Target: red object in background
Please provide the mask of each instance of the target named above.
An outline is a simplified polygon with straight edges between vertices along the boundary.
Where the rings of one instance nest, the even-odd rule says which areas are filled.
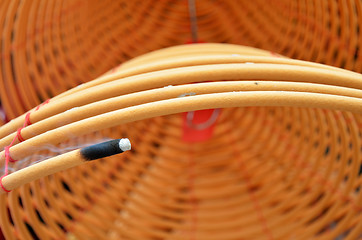
[[[220,109],[208,109],[206,110],[200,110],[193,112],[187,112],[182,114],[183,120],[183,134],[182,139],[186,142],[198,142],[205,141],[211,138],[213,134],[213,130],[216,122],[219,115]]]

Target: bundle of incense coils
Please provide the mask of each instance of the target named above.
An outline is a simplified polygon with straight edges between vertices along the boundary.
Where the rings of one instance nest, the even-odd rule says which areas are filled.
[[[362,87],[362,74],[338,68],[311,62],[290,59],[267,51],[237,45],[204,43],[176,46],[149,53],[127,62],[96,79],[65,92],[1,127],[0,136],[0,147],[11,146],[8,152],[15,165],[48,143],[58,147],[60,143],[76,141],[74,136],[84,136],[89,139],[98,139],[92,133],[99,132],[111,138],[121,135],[132,140],[132,152],[61,171],[85,162],[129,150],[131,146],[128,139],[114,140],[62,154],[11,173],[2,179],[2,188],[14,191],[0,197],[1,226],[6,236],[11,236],[14,231],[20,234],[63,238],[136,239],[184,239],[192,235],[197,239],[287,239],[297,235],[300,240],[316,236],[327,239],[343,236],[347,239],[356,239],[361,235],[362,224],[360,212],[362,195],[358,189],[362,182],[359,170],[361,165]],[[211,110],[210,123],[205,128],[212,126],[211,135],[201,141],[184,140],[185,128],[203,124],[193,122],[201,110]],[[46,209],[56,207],[68,214],[55,219],[62,227],[53,226],[54,232],[47,231],[46,226],[53,223]],[[30,218],[31,234],[18,217],[12,225],[9,218],[18,211]],[[28,196],[33,196],[34,205],[42,220],[29,207]],[[4,168],[7,154],[3,150],[0,154],[0,162]],[[19,198],[25,206],[19,208]],[[197,133],[206,129],[194,129]]]

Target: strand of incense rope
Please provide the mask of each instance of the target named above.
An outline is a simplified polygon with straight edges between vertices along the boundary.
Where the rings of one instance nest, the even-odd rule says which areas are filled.
[[[165,100],[143,104],[113,111],[88,118],[51,130],[20,143],[12,147],[11,155],[15,159],[21,159],[32,153],[33,148],[48,143],[56,144],[69,139],[69,132],[75,135],[82,135],[87,133],[117,126],[122,124],[155,117],[197,110],[216,108],[244,107],[249,106],[283,106],[304,107],[311,108],[311,107],[335,110],[343,110],[358,114],[362,113],[361,107],[362,103],[362,99],[358,98],[339,96],[328,94],[297,92],[275,91],[252,91],[248,92],[230,92],[206,94]],[[4,156],[0,155],[0,161],[4,162]]]
[[[58,127],[93,116],[120,109],[141,104],[185,96],[185,93],[191,93],[188,95],[198,95],[212,93],[218,93],[232,91],[290,91],[320,93],[344,96],[349,97],[362,98],[362,91],[355,89],[306,83],[286,82],[249,81],[227,81],[223,82],[215,82],[199,83],[186,85],[174,86],[170,88],[162,88],[144,91],[98,101],[67,111],[61,111],[62,107],[56,106],[51,106],[61,112],[48,118],[42,118],[31,126],[23,129],[22,134],[25,139],[29,139],[35,136]],[[0,148],[7,145],[18,133],[14,133],[0,139]],[[39,128],[40,124],[43,127]]]
[[[173,57],[181,57],[178,55],[188,53],[198,54],[198,57],[209,57],[207,56],[199,56],[207,54],[209,55],[210,51],[215,52],[223,53],[227,57],[233,59],[241,57],[251,57],[244,54],[256,55],[270,57],[270,53],[266,51],[249,47],[235,45],[229,44],[217,44],[209,43],[207,44],[200,44],[196,47],[192,45],[185,45],[177,46],[166,49],[159,50],[151,53],[146,54],[142,57],[138,57],[130,61],[123,64],[122,69],[132,63],[133,64],[140,60],[144,61],[146,59],[153,56],[153,58],[158,57],[155,59],[151,59],[152,61],[148,60],[148,63],[158,62],[154,61],[162,57],[168,56],[168,59],[173,53]],[[278,59],[283,60],[295,61],[294,65],[295,64],[314,64],[324,68],[332,68],[332,67],[320,64],[310,63],[304,61],[300,61],[300,63],[295,63],[299,60],[295,60],[284,58],[277,58],[273,57],[272,60]],[[87,87],[94,83],[86,83],[65,93],[66,95],[70,93]],[[335,68],[330,70],[346,71],[346,70]],[[104,81],[105,79],[101,77],[100,79],[92,82],[96,83],[100,80]],[[140,66],[135,66],[134,70],[139,71]],[[195,63],[192,59],[190,64],[201,64],[199,63]],[[160,70],[160,69],[148,69],[151,71]],[[207,62],[204,64],[213,64],[212,60],[211,62]],[[60,94],[60,95],[52,99],[56,99],[64,94]],[[211,59],[215,58],[212,54]],[[254,62],[258,62],[257,58]],[[160,68],[164,67],[161,64]],[[177,65],[172,67],[178,67]],[[231,54],[226,54],[228,52]],[[167,67],[166,63],[165,67]],[[127,72],[129,72],[127,68]]]
[[[114,93],[116,87],[123,89],[117,91],[118,95],[129,93],[129,90],[137,91],[160,87],[165,85],[166,76],[169,84],[183,84],[198,81],[215,81],[219,79],[227,80],[242,79],[277,80],[287,80],[297,82],[303,82],[306,78],[310,82],[348,87],[362,89],[362,78],[360,74],[343,72],[332,72],[327,69],[318,69],[310,67],[283,65],[267,64],[214,64],[216,65],[199,66],[180,68],[160,71],[151,73],[128,77],[104,84],[101,86],[88,88],[83,91],[93,91],[92,99],[81,98],[82,103],[85,104],[90,101],[95,101],[115,96],[108,94],[100,94],[99,87],[101,87],[103,92],[109,92],[112,88]],[[0,137],[4,137],[14,131],[21,126],[24,116],[23,116],[3,126],[0,130]],[[83,105],[73,104],[75,99],[80,98],[75,95],[69,95],[67,99],[73,100],[66,100],[69,105],[68,109]],[[63,106],[65,99],[61,100]],[[189,77],[185,78],[185,74]],[[52,102],[56,99],[55,97]]]
[[[83,164],[90,161],[122,153],[131,149],[131,144],[128,138],[118,139],[105,142],[97,144],[80,149],[74,150],[70,152],[60,155],[51,158],[41,162],[17,171],[9,175],[4,176],[0,180],[0,194],[2,193],[9,192],[14,189],[25,184],[35,180],[55,173],[61,171]]]

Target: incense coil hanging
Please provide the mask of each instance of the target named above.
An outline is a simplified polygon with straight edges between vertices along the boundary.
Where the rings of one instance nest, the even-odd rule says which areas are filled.
[[[167,239],[269,239],[307,238],[332,239],[340,236],[355,240],[361,233],[361,194],[359,190],[362,180],[359,171],[361,163],[361,130],[362,79],[360,74],[324,65],[274,56],[269,52],[241,46],[218,44],[197,44],[174,47],[147,54],[126,63],[95,80],[63,93],[30,112],[30,125],[21,130],[21,134],[25,141],[15,144],[10,148],[11,157],[20,161],[13,164],[14,168],[20,168],[24,157],[38,155],[39,148],[45,154],[55,154],[41,147],[47,144],[62,148],[105,136],[111,138],[128,137],[132,140],[133,151],[120,157],[113,157],[58,173],[27,184],[0,197],[1,226],[7,238],[11,239],[15,236],[44,238]],[[180,112],[222,107],[212,138],[204,142],[190,144],[182,140],[182,120]],[[24,121],[25,114],[2,127],[0,144],[4,148],[16,135],[16,130]],[[0,161],[5,162],[2,151]]]
[[[93,79],[124,61],[156,49],[190,42],[190,24],[187,0],[169,0],[161,1],[156,4],[151,0],[142,1],[142,4],[136,1],[83,1],[45,1],[39,0],[26,2],[5,0],[0,3],[0,26],[2,26],[1,65],[0,98],[6,113],[6,119],[10,120],[29,110],[49,98],[53,97],[66,90]],[[311,2],[280,0],[257,0],[247,4],[242,1],[223,1],[196,1],[198,32],[198,39],[203,42],[220,42],[238,44],[264,49],[293,58],[322,63],[348,69],[357,72],[362,72],[361,38],[362,34],[360,30],[362,9],[362,2],[353,0],[342,2],[320,0]]]
[[[336,1],[273,1],[257,0],[247,4],[242,1],[196,1],[199,40],[203,42],[224,42],[257,47],[268,51],[230,45],[198,44],[171,48],[133,58],[157,49],[190,42],[190,25],[187,1],[145,1],[141,4],[135,1],[40,1],[0,1],[0,23],[2,27],[0,99],[7,116],[0,123],[14,119],[0,129],[0,146],[5,147],[16,137],[28,113],[30,123],[20,131],[23,142],[15,142],[10,151],[11,157],[18,161],[10,166],[16,170],[39,160],[39,156],[51,156],[70,148],[106,138],[130,137],[134,148],[131,153],[92,163],[42,178],[0,196],[0,227],[7,239],[121,239],[331,239],[335,238],[358,239],[362,230],[361,217],[360,136],[361,122],[360,111],[362,61],[361,56],[361,1]],[[212,139],[202,143],[190,144],[182,141],[182,112],[206,108],[223,108],[216,122]],[[3,170],[4,150],[0,155],[0,165]],[[310,61],[306,62],[285,58],[280,55]],[[311,62],[317,62],[340,67],[336,68]]]

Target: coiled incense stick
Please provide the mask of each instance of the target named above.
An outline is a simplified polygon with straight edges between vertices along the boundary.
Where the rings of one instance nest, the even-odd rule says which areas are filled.
[[[108,160],[69,169],[24,185],[8,194],[0,195],[0,224],[7,238],[11,239],[14,233],[34,239],[26,224],[30,225],[39,239],[54,238],[64,239],[73,235],[78,238],[117,239],[148,239],[152,237],[166,239],[184,239],[183,231],[195,233],[195,239],[264,239],[267,229],[273,239],[286,239],[298,235],[301,239],[312,238],[321,233],[321,239],[334,239],[347,229],[352,229],[347,239],[356,240],[361,230],[360,215],[362,193],[355,191],[362,185],[359,171],[361,155],[360,128],[362,124],[362,81],[360,74],[329,66],[284,58],[280,56],[276,57],[269,52],[224,44],[196,44],[165,49],[136,58],[92,82],[82,85],[54,98],[0,128],[0,149],[7,147],[0,155],[0,168],[8,162],[9,167],[18,167],[17,161],[33,155],[45,144],[55,145],[70,141],[71,135],[87,140],[98,139],[98,134],[115,138],[120,135],[133,137],[139,144],[133,152],[127,155],[127,161]],[[216,108],[221,110],[211,138],[206,141],[190,144],[182,139],[187,121],[180,113]],[[9,177],[22,179],[27,175],[16,172],[4,177],[5,189],[11,189]],[[97,159],[97,148],[85,151],[88,160]],[[285,230],[285,222],[299,218],[297,225]],[[49,231],[51,224],[59,222],[65,229],[59,229],[57,224]],[[337,227],[325,230],[337,218]],[[56,220],[48,209],[57,210]],[[330,215],[321,221],[321,211]],[[267,224],[262,223],[258,212],[262,213]],[[190,229],[191,223],[199,224]],[[193,113],[188,113],[190,121]]]
[[[35,180],[55,173],[61,171],[86,163],[86,162],[122,153],[131,149],[131,144],[129,139],[126,138],[122,139],[111,140],[106,142],[100,143],[79,149],[60,155],[56,156],[44,161],[17,171],[9,175],[2,177],[0,184],[0,194],[2,193],[9,192],[14,189],[20,186]]]

